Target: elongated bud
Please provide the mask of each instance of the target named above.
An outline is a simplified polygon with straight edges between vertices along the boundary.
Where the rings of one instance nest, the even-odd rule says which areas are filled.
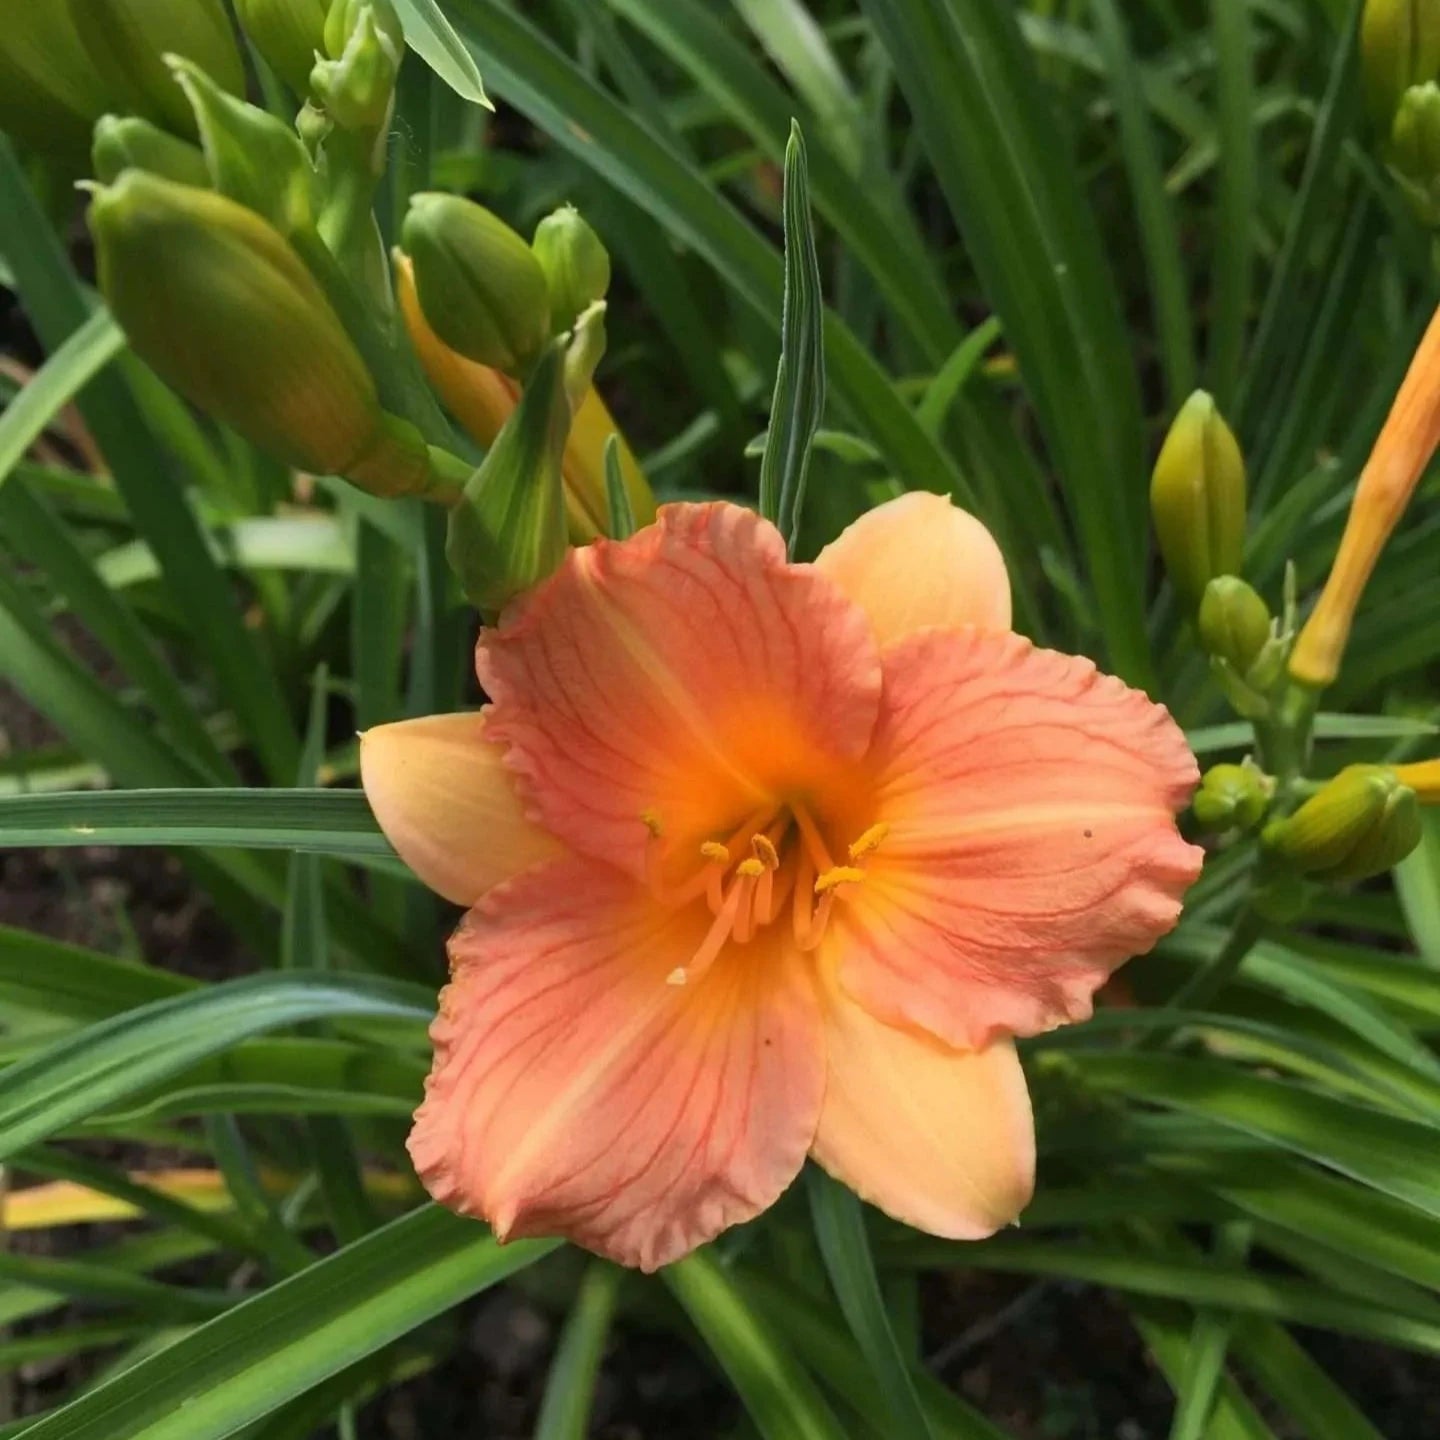
[[[566,205],[544,218],[536,229],[532,247],[546,278],[550,295],[552,328],[557,333],[570,328],[590,305],[605,298],[611,281],[610,256],[598,236],[573,206]]]
[[[394,255],[396,296],[409,336],[429,381],[451,414],[480,445],[489,448],[518,402],[521,390],[518,382],[492,368],[472,361],[446,346],[426,320],[419,303],[410,259],[399,252]],[[562,465],[571,542],[581,545],[607,532],[608,504],[605,489],[604,450],[610,435],[617,435],[620,469],[636,527],[647,525],[655,518],[655,497],[632,451],[597,390],[592,386],[574,414]]]
[[[1434,79],[1440,71],[1440,4],[1435,0],[1367,0],[1362,17],[1360,37],[1361,63],[1367,102],[1375,121],[1387,132],[1402,95],[1410,87]]]
[[[1386,156],[1393,177],[1422,223],[1431,227],[1440,226],[1440,87],[1431,81],[1411,88],[1404,93],[1393,121]]]
[[[1408,855],[1420,841],[1422,829],[1416,793],[1402,782],[1392,768],[1376,765],[1353,765],[1344,770],[1307,801],[1294,814],[1267,827],[1263,838],[1266,849],[1315,879],[1340,882],[1360,880],[1386,871]]]
[[[195,134],[191,109],[175,83],[164,57],[169,54],[180,56],[202,69],[222,90],[243,95],[246,77],[222,0],[44,0],[49,4],[68,4],[73,22],[95,67],[115,96],[115,108],[124,108],[185,136]]]
[[[1440,758],[1392,767],[1397,779],[1414,791],[1421,805],[1440,805]]]
[[[1217,832],[1235,829],[1247,831],[1256,827],[1264,817],[1275,788],[1275,781],[1248,760],[1240,764],[1227,763],[1216,765],[1206,772],[1191,804],[1197,821],[1207,831]]]
[[[1243,555],[1246,509],[1246,479],[1244,461],[1234,436],[1207,392],[1197,391],[1182,406],[1170,428],[1153,471],[1151,486],[1152,517],[1168,574],[1187,609],[1195,612],[1211,579],[1240,571]]]
[[[288,239],[313,229],[315,222],[313,195],[314,172],[307,153],[294,130],[266,112],[222,91],[204,72],[181,58],[171,57],[175,77],[194,111],[210,181],[216,190],[259,214]]]
[[[126,169],[139,169],[176,182],[205,188],[210,185],[210,177],[203,153],[199,148],[140,118],[105,115],[96,122],[92,150],[92,164],[95,175],[102,183],[110,184]]]
[[[239,21],[256,48],[275,72],[297,95],[304,96],[308,90],[310,74],[319,52],[323,51],[327,0],[234,0]]]
[[[388,0],[335,0],[328,13],[324,29],[325,55],[314,63],[309,80],[310,94],[335,124],[348,131],[379,137],[388,127],[393,107],[395,85],[404,52],[404,33],[397,15]]]
[[[1337,675],[1358,603],[1385,543],[1399,521],[1420,478],[1440,443],[1440,313],[1438,309],[1430,322],[1359,479],[1336,558],[1319,600],[1301,631],[1289,661],[1290,676],[1308,688],[1319,689],[1331,683]]]
[[[550,334],[550,302],[545,274],[534,254],[518,234],[482,206],[451,194],[424,193],[414,196],[403,229],[403,243],[412,260],[418,296],[427,321],[447,345],[467,358],[521,378],[538,357]]]
[[[1213,657],[1225,660],[1243,678],[1271,637],[1271,617],[1265,602],[1249,584],[1233,575],[1223,575],[1211,580],[1205,589],[1198,614],[1198,629],[1203,648]]]
[[[562,356],[558,346],[550,346],[541,357],[520,400],[450,515],[446,554],[467,596],[486,618],[494,619],[511,599],[553,573],[565,555],[567,543],[562,457],[570,426],[570,410],[565,391]]]
[[[379,408],[372,379],[315,280],[281,236],[253,212],[222,196],[128,170],[114,186],[97,191],[89,211],[102,291],[137,353],[176,390],[272,455],[298,469],[345,476],[374,493],[389,495],[423,492],[433,485],[431,456],[417,431]]]
[[[72,22],[67,5],[53,0],[25,0],[5,6],[0,44],[0,128],[40,154],[78,163],[85,155],[94,121],[114,104],[109,89],[94,66]]]

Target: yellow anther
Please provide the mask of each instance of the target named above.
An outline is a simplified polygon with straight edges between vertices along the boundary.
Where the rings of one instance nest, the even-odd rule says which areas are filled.
[[[834,866],[818,876],[814,885],[815,895],[822,895],[844,884],[863,881],[866,873],[857,867],[849,866]]]
[[[663,834],[663,826],[658,813],[653,809],[647,809],[641,813],[640,819],[653,838],[660,838]]]
[[[706,841],[701,844],[700,853],[706,860],[723,864],[728,864],[730,856],[727,846],[717,841]]]
[[[866,829],[848,848],[849,857],[853,860],[857,860],[877,849],[888,835],[891,826],[884,822],[879,822]]]
[[[779,868],[780,861],[778,852],[774,845],[765,834],[756,834],[751,837],[751,846],[755,856],[763,865],[767,869],[772,871]]]
[[[765,873],[766,867],[758,858],[751,857],[741,861],[736,868],[736,872],[739,876],[747,878],[758,878]]]

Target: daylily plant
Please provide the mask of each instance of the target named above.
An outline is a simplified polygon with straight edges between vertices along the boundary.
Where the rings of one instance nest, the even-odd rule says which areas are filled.
[[[626,1264],[657,1268],[771,1205],[810,1158],[895,1218],[944,1237],[979,1238],[1014,1220],[1032,1195],[1035,1149],[1030,1100],[1013,1040],[1087,1017],[1102,981],[1173,926],[1202,859],[1174,825],[1198,779],[1195,762],[1167,711],[1082,659],[1042,650],[1012,632],[1004,559],[985,528],[942,498],[917,492],[865,514],[811,564],[790,564],[776,528],[734,504],[673,504],[631,539],[580,548],[480,636],[476,667],[491,703],[482,710],[378,726],[362,737],[363,783],[384,832],[419,877],[468,911],[450,942],[451,973],[432,1031],[436,1057],[409,1144],[418,1171],[436,1199],[509,1235],[559,1234]]]

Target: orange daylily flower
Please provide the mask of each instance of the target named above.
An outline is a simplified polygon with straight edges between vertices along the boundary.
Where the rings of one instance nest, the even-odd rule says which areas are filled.
[[[378,726],[362,736],[363,783],[383,830],[420,878],[469,911],[449,944],[452,973],[432,1029],[436,1058],[409,1145],[418,1172],[436,1199],[509,1235],[560,1234],[623,1263],[654,1269],[771,1205],[809,1157],[896,1218],[944,1237],[980,1238],[1015,1219],[1033,1191],[1034,1137],[1029,1098],[1013,1041],[1089,1015],[1094,991],[1116,967],[1171,929],[1202,860],[1173,823],[1197,783],[1197,767],[1168,712],[1081,659],[1041,650],[1011,632],[1008,583],[1000,551],[982,525],[938,496],[915,493],[867,513],[811,564],[789,564],[778,531],[732,504],[671,504],[633,538],[572,551],[558,573],[517,601],[478,642],[477,670],[492,703],[482,711]]]

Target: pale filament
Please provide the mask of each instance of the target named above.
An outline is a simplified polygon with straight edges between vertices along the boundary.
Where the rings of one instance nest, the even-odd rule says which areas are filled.
[[[700,865],[692,875],[674,884],[666,878],[664,830],[657,813],[648,810],[643,818],[649,832],[645,853],[646,878],[657,899],[668,907],[688,904],[704,896],[714,918],[691,959],[668,974],[667,984],[683,985],[703,974],[731,941],[743,946],[774,921],[787,900],[791,901],[791,921],[796,947],[808,953],[823,940],[838,892],[865,879],[864,860],[882,843],[889,828],[883,824],[872,825],[846,847],[847,864],[836,863],[821,831],[805,805],[794,802],[750,817],[725,840],[709,839],[699,846]]]

